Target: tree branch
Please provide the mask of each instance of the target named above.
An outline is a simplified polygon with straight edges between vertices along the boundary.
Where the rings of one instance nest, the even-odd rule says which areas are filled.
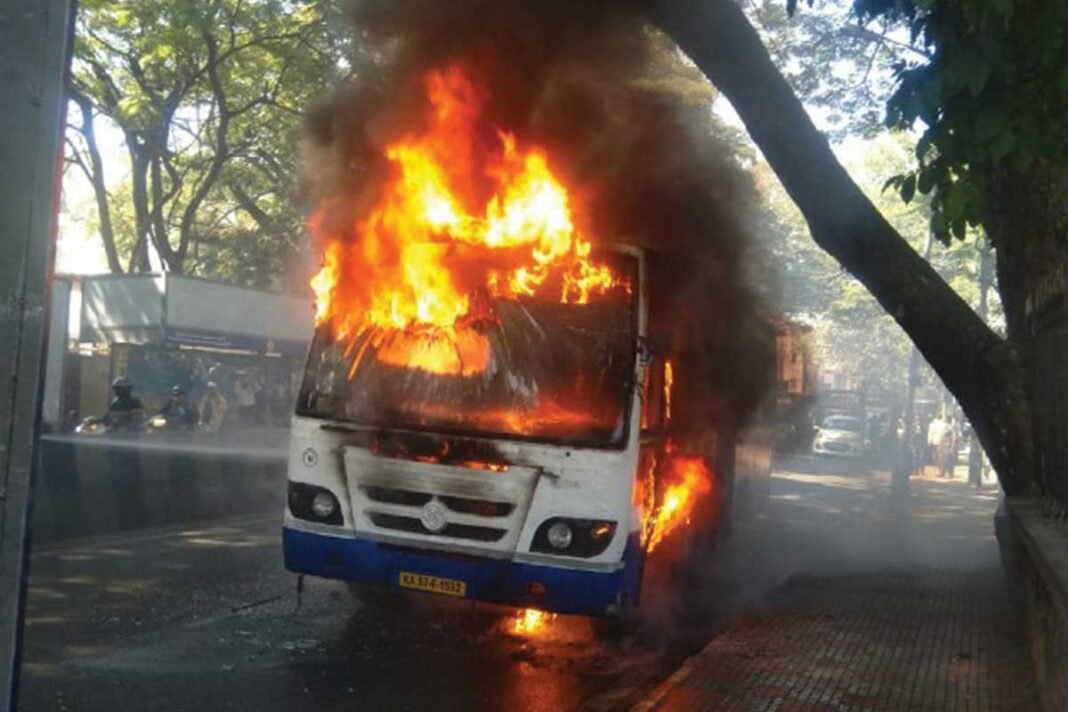
[[[82,119],[80,130],[85,142],[89,160],[88,166],[75,149],[74,155],[85,173],[93,189],[98,211],[99,233],[104,249],[109,268],[114,273],[122,273],[123,269],[117,251],[104,172],[104,166],[96,139],[93,112],[94,108],[91,100],[71,83],[68,87],[68,97],[79,107]]]
[[[228,155],[228,133],[230,120],[232,115],[219,71],[220,63],[218,47],[215,39],[208,30],[204,29],[202,34],[208,50],[209,60],[207,66],[210,89],[217,106],[218,114],[214,136],[214,152],[207,172],[196,187],[187,204],[180,221],[178,254],[180,258],[184,258],[193,235],[196,213],[219,177]]]
[[[868,40],[886,43],[913,53],[925,59],[931,59],[933,55],[929,52],[914,45],[894,39],[885,32],[881,33],[875,32],[861,25],[850,25],[840,30],[845,36],[854,35]]]
[[[861,80],[858,84],[858,87],[862,87],[867,93],[867,83],[876,60],[885,43],[887,42],[887,38],[881,35],[875,43],[867,64],[865,71]]]
[[[80,150],[69,136],[66,139],[66,143],[70,157],[70,162],[79,167],[82,171],[86,179],[91,183],[93,179],[93,175],[86,162],[82,156]]]
[[[250,195],[235,181],[230,181],[227,186],[241,209],[251,217],[265,234],[271,234],[275,228],[274,221],[268,213],[259,207],[254,197]]]
[[[1022,378],[1015,354],[936,273],[887,222],[848,175],[772,61],[756,32],[734,0],[648,0],[646,8],[651,20],[673,38],[729,100],[807,221],[814,241],[862,283],[910,337],[964,409],[992,459],[1007,494],[1021,492],[1032,479],[1033,458],[1028,436],[1029,426],[1018,412],[1004,407],[1004,401],[1022,392]]]

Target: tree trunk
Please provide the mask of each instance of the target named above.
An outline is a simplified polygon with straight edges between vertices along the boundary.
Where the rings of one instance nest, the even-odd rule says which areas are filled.
[[[760,39],[734,0],[647,0],[648,17],[677,43],[730,101],[808,223],[814,240],[865,286],[910,337],[959,402],[987,449],[1006,493],[1022,493],[1032,479],[1033,456],[1026,413],[1011,405],[1024,395],[1019,356],[993,332],[884,219],[837,161],[823,135],[816,129],[801,104],[770,59]]]
[[[130,132],[126,132],[126,140],[131,160],[131,173],[132,195],[135,219],[136,237],[128,268],[128,272],[150,272],[151,268],[148,252],[149,230],[150,232],[148,201],[147,176],[147,162],[144,157],[136,136]]]
[[[1044,493],[1068,504],[1068,378],[1065,355],[1068,350],[1068,171],[1037,160],[1021,172],[1005,167],[995,173],[985,200],[989,207],[985,222],[996,252],[998,283],[1006,318],[1009,340],[1018,346],[1026,380],[1025,388],[1037,451],[1037,479]]]
[[[167,227],[163,217],[163,205],[169,198],[163,194],[161,176],[158,171],[159,161],[157,157],[158,141],[142,139],[136,134],[128,130],[125,134],[132,165],[131,178],[137,237],[129,271],[134,271],[133,264],[140,271],[146,272],[151,270],[148,254],[148,245],[150,240],[166,270],[181,273],[182,263],[170,245]]]
[[[998,284],[1006,319],[1009,340],[1017,339],[1066,313],[1064,297],[1068,274],[1068,172],[1036,161],[1024,173],[1005,168],[995,173],[987,195],[988,213],[984,222],[996,252]]]
[[[165,149],[164,139],[157,137],[150,143],[149,159],[149,169],[151,204],[149,215],[152,233],[155,237],[154,241],[169,271],[181,275],[183,266],[182,261],[170,250],[169,233],[164,213],[166,204],[172,195],[169,191],[165,191],[162,167],[161,151]],[[168,249],[160,249],[160,243],[165,243]]]
[[[99,232],[110,271],[114,273],[122,273],[123,269],[116,246],[103,165],[96,138],[92,103],[90,99],[73,88],[68,88],[68,95],[79,107],[82,117],[81,131],[85,139],[89,155],[90,169],[88,176],[93,189],[98,211]]]

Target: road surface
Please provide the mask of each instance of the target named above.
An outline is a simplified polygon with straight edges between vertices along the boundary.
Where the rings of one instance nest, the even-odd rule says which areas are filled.
[[[248,515],[219,522],[69,540],[38,547],[32,558],[21,698],[23,710],[257,711],[270,710],[522,710],[625,709],[663,679],[743,609],[751,606],[797,571],[792,552],[798,553],[795,523],[844,515],[884,492],[888,479],[874,491],[856,463],[796,458],[774,477],[771,501],[761,517],[741,527],[699,584],[706,610],[699,619],[688,617],[683,625],[670,607],[652,608],[646,629],[619,644],[598,643],[583,619],[560,619],[544,637],[524,638],[511,633],[511,612],[423,594],[386,607],[360,602],[339,582],[307,579],[298,603],[296,578],[283,570],[279,543],[280,513]]]
[[[679,656],[660,645],[632,642],[608,646],[593,639],[583,619],[560,619],[544,638],[528,639],[511,634],[511,612],[423,595],[387,608],[361,604],[338,582],[308,579],[298,605],[295,577],[282,570],[279,543],[280,515],[274,513],[203,526],[141,532],[52,545],[34,553],[28,602],[21,703],[23,710],[172,710],[291,710],[416,709],[459,710],[615,708],[668,673]]]

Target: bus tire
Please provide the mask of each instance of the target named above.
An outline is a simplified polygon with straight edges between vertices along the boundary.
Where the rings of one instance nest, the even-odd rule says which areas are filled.
[[[590,618],[591,631],[598,640],[609,643],[618,643],[637,629],[637,622],[632,616],[622,615],[606,615],[608,616],[594,617]]]

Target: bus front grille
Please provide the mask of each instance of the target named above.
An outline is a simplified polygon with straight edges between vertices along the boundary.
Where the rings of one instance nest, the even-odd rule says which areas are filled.
[[[343,453],[354,525],[357,533],[396,543],[447,551],[454,547],[485,550],[487,554],[501,555],[515,550],[539,474],[538,468],[512,465],[505,471],[490,471],[438,463],[430,463],[380,456],[364,448],[345,447]],[[437,520],[432,530],[423,525],[428,516]]]
[[[439,499],[448,509],[457,512],[487,517],[506,517],[515,509],[515,505],[511,503],[490,501],[459,497],[444,496]]]
[[[370,486],[363,488],[368,499],[375,502],[416,507],[422,507],[432,499],[434,495],[418,492],[413,492],[394,488]]]
[[[369,517],[376,526],[382,528],[422,534],[429,536],[438,536],[487,542],[494,542],[499,540],[507,533],[505,529],[459,524],[449,524],[439,532],[432,532],[424,527],[419,519],[376,512],[370,512]]]
[[[507,517],[516,508],[513,503],[454,496],[439,496],[439,501],[451,511],[485,517]],[[422,507],[435,498],[433,494],[379,486],[368,486],[363,488],[366,498],[374,502],[414,507]]]

